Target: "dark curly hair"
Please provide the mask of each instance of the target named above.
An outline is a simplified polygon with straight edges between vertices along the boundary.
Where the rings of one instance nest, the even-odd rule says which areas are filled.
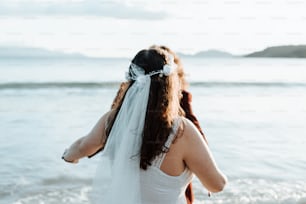
[[[179,95],[180,90],[178,76],[177,74],[172,74],[169,76],[165,76],[155,75],[151,76],[151,81],[150,90],[144,126],[142,143],[140,153],[140,168],[146,170],[148,166],[150,166],[153,160],[160,154],[168,151],[165,145],[169,135],[172,131],[173,119],[180,114]],[[151,48],[149,49],[142,50],[136,54],[136,55],[131,62],[143,68],[146,74],[155,71],[163,69],[163,65],[167,64],[168,60],[168,54],[165,50],[157,48]],[[107,129],[106,133],[109,134],[113,123],[120,108],[126,92],[133,83],[132,80],[128,85],[124,94],[120,93],[122,95],[121,100],[115,107],[115,115],[112,120],[110,125]]]

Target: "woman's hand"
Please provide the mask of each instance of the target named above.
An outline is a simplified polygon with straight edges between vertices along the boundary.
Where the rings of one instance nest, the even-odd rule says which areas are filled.
[[[66,162],[71,163],[76,163],[74,164],[78,163],[78,160],[70,160],[72,161],[65,159],[65,155],[66,155],[68,151],[66,148],[61,158]]]

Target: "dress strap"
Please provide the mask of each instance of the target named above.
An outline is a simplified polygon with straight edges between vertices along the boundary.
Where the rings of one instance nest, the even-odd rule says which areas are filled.
[[[174,120],[174,124],[173,125],[172,130],[164,146],[164,148],[168,148],[169,149],[172,143],[175,138],[176,134],[177,136],[178,128],[181,120],[182,119],[178,118]],[[166,155],[166,151],[165,153],[162,153],[156,157],[154,161],[152,162],[152,166],[154,166],[160,168],[163,161]]]

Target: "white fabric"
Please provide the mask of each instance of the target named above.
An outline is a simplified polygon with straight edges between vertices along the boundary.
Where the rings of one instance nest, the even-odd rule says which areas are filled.
[[[142,204],[185,204],[187,203],[185,195],[185,191],[188,184],[192,181],[193,175],[190,170],[186,168],[182,174],[178,176],[171,176],[166,174],[158,168],[154,166],[150,166],[146,171],[142,170],[141,175],[141,188]]]
[[[141,194],[142,204],[185,204],[187,203],[185,195],[185,191],[187,186],[191,181],[193,177],[193,174],[187,167],[181,175],[177,176],[172,176],[168,175],[161,170],[160,167],[167,153],[160,154],[153,162],[151,167],[150,165],[147,170],[141,170]],[[177,132],[178,127],[180,120],[176,120],[174,124],[173,131],[169,136],[165,146],[169,148]]]
[[[132,63],[131,65],[130,74],[127,75],[128,79],[136,82],[128,89],[111,131],[101,156],[101,160],[99,163],[93,185],[93,190],[91,196],[92,203],[97,204],[144,204],[142,194],[142,185],[143,171],[140,167],[140,150],[142,142],[142,137],[150,88],[151,80],[150,76],[157,74],[163,74],[169,76],[165,74],[171,74],[171,68],[176,67],[172,59],[165,70],[159,70],[145,75],[144,69]]]
[[[98,166],[96,176],[94,180],[93,189],[91,198],[93,204],[123,204],[141,204],[140,175],[140,149],[142,141],[142,136],[150,86],[151,78],[147,75],[140,74],[134,83],[129,89],[126,94],[122,105],[115,121],[104,149],[101,156],[101,160]]]

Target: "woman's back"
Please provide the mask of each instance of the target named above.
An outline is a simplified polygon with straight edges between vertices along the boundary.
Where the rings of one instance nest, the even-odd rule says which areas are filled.
[[[222,190],[226,182],[226,178],[217,167],[211,154],[202,136],[192,122],[183,117],[179,117],[175,121],[172,132],[169,136],[165,146],[169,148],[169,152],[159,155],[148,169],[142,171],[141,179],[142,183],[143,204],[164,203],[170,203],[177,204],[186,203],[186,199],[184,193],[188,184],[192,179],[194,173],[208,190],[212,192],[218,192]]]
[[[163,153],[154,159],[151,166],[146,170],[141,171],[141,188],[142,204],[161,204],[165,203],[170,204],[186,204],[185,189],[192,179],[193,175],[191,171],[187,168],[182,159],[182,157],[179,157],[177,153],[178,149],[177,143],[172,144],[175,139],[180,134],[182,126],[182,118],[179,117],[174,121],[173,130],[169,136],[164,146],[170,150],[166,153]]]

